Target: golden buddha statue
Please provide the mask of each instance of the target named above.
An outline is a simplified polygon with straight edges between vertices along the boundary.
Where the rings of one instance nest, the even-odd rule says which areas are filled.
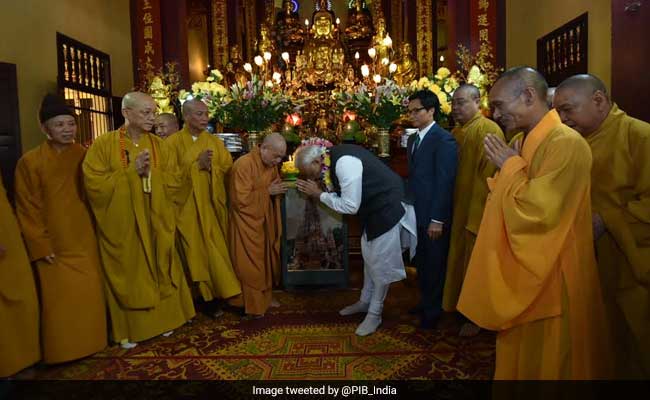
[[[276,17],[279,36],[283,46],[286,47],[301,46],[304,44],[305,34],[303,24],[300,22],[298,13],[293,12],[293,6],[292,2],[288,0],[283,0],[283,10]]]
[[[335,69],[333,67],[336,50],[336,57],[342,57],[342,45],[334,38],[334,26],[331,12],[322,9],[314,14],[314,22],[311,29],[311,37],[307,44],[305,51],[305,56],[307,63],[305,70],[305,81],[313,86],[320,87],[326,86],[334,82],[336,75]],[[341,49],[340,54],[337,49]]]
[[[154,100],[157,106],[157,113],[161,114],[164,113],[174,113],[173,107],[170,103],[170,94],[171,92],[170,85],[164,84],[160,76],[156,76],[152,81],[149,87],[149,91],[151,96]]]
[[[236,83],[240,83],[243,87],[248,80],[248,73],[244,69],[244,63],[242,59],[240,46],[236,44],[231,47],[229,60],[225,67],[225,74],[226,86],[228,87]]]
[[[318,137],[326,138],[330,136],[330,127],[329,129],[330,122],[325,109],[320,109],[319,113],[319,117],[316,122],[316,133]]]
[[[256,44],[257,46],[258,52],[261,56],[266,52],[268,52],[275,56],[275,44],[271,37],[269,28],[268,24],[265,22],[260,25],[260,37]]]
[[[372,40],[372,45],[376,51],[376,58],[380,63],[383,58],[389,58],[389,48],[384,42],[387,35],[385,19],[381,17],[377,19],[377,30]]]
[[[394,76],[395,81],[400,85],[406,85],[416,79],[419,73],[419,69],[418,62],[412,58],[411,44],[407,42],[403,42],[401,46],[400,57],[397,63],[397,69]]]
[[[367,9],[363,8],[364,0],[355,0],[354,3],[355,8],[353,10],[349,15],[347,26],[345,30],[345,36],[350,40],[366,39],[371,37],[372,33],[372,20]]]

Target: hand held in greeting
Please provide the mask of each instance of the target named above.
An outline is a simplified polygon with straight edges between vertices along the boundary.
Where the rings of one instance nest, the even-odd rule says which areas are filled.
[[[510,147],[499,137],[489,133],[484,140],[484,147],[487,158],[500,169],[501,169],[504,163],[511,157],[519,155],[519,151]],[[517,144],[517,141],[515,144],[516,148],[521,148],[521,143]]]
[[[286,193],[286,192],[288,188],[286,184],[280,179],[276,179],[269,187],[269,191],[270,195],[275,195],[282,194]]]
[[[51,254],[49,255],[44,257],[45,261],[50,264],[54,264],[55,260],[55,254]]]
[[[442,236],[443,229],[443,225],[438,223],[432,222],[428,225],[427,234],[429,236],[430,240],[435,240]]]
[[[135,163],[136,172],[137,172],[139,176],[148,176],[150,169],[150,157],[149,150],[145,149],[144,151],[140,152],[136,158]]]
[[[213,154],[213,150],[207,149],[200,153],[198,160],[199,164],[199,169],[208,171],[211,170],[211,162]]]
[[[322,191],[317,183],[311,180],[306,180],[298,179],[296,182],[296,186],[299,191],[310,197],[319,198]]]

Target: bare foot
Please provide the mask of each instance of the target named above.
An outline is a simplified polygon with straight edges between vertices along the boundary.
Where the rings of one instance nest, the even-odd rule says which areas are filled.
[[[281,305],[276,299],[272,298],[270,305],[270,307],[275,308],[277,308],[281,306]]]
[[[479,334],[481,329],[476,325],[470,322],[465,322],[461,327],[459,332],[459,336],[462,337],[473,337]]]

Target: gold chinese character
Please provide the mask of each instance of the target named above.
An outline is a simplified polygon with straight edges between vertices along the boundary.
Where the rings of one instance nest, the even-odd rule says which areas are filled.
[[[150,0],[144,0],[143,10],[151,9],[152,7],[150,3]]]
[[[489,0],[479,0],[478,2],[478,6],[479,10],[482,10],[487,11],[489,7]]]
[[[144,39],[153,39],[153,33],[152,26],[150,25],[146,25],[144,28]]]
[[[153,23],[153,19],[151,13],[148,12],[144,14],[143,18],[143,22],[146,24],[151,24]]]
[[[487,18],[487,14],[482,14],[478,16],[478,26],[489,26],[489,24]]]
[[[482,41],[488,42],[489,40],[489,33],[488,29],[483,29],[479,30],[479,40]]]
[[[151,54],[153,55],[155,53],[153,48],[152,43],[151,41],[146,41],[145,45],[144,54]]]

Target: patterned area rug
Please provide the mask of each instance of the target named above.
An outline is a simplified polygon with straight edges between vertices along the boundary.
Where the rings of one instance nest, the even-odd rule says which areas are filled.
[[[491,379],[494,366],[494,334],[485,331],[473,338],[459,338],[453,316],[447,316],[440,329],[428,331],[416,328],[418,320],[406,311],[416,303],[414,287],[401,283],[392,286],[386,302],[382,326],[375,334],[360,338],[353,333],[364,315],[344,317],[338,316],[338,309],[358,300],[359,290],[312,290],[301,292],[279,292],[275,294],[282,307],[272,309],[263,319],[242,321],[239,315],[227,312],[217,320],[199,314],[192,322],[178,329],[169,337],[160,337],[141,343],[135,349],[123,350],[118,345],[83,360],[54,367],[37,367],[32,379],[115,380],[170,380],[187,379],[210,380],[325,380],[430,379]]]

